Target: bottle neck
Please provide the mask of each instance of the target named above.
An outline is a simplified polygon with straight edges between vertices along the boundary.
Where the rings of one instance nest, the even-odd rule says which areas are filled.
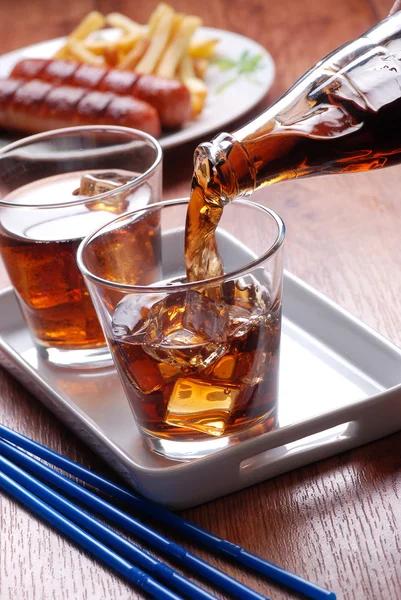
[[[254,122],[232,134],[226,133],[220,134],[210,142],[199,145],[195,151],[194,162],[194,179],[193,186],[197,185],[203,188],[209,200],[224,205],[240,197],[246,197],[252,194],[255,190],[272,183],[295,177],[294,171],[290,169],[267,172],[266,166],[288,153],[295,143],[294,137],[278,135],[275,130],[273,118],[267,118],[260,129],[255,131]],[[265,112],[264,117],[268,116]]]

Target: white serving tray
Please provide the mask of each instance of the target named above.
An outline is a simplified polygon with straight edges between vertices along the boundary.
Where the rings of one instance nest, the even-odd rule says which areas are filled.
[[[284,274],[284,310],[280,376],[279,427],[273,432],[244,434],[241,441],[204,458],[184,463],[173,462],[153,453],[143,444],[117,375],[112,367],[90,371],[79,371],[49,366],[37,354],[25,325],[13,291],[8,289],[0,293],[0,364],[7,369],[103,458],[133,487],[145,496],[176,510],[205,502],[315,461],[392,433],[401,428],[401,350],[289,273]]]

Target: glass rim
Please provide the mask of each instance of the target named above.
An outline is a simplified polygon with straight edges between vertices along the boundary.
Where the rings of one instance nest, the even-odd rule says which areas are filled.
[[[0,208],[19,208],[35,210],[46,209],[66,208],[85,204],[96,203],[105,199],[111,198],[141,184],[148,179],[160,164],[163,157],[163,152],[159,142],[154,137],[147,133],[136,129],[127,127],[110,125],[90,125],[86,126],[77,126],[52,130],[29,136],[20,139],[7,145],[0,149],[0,160],[11,151],[46,139],[67,134],[72,134],[81,132],[102,131],[118,132],[134,135],[151,143],[156,151],[156,156],[150,167],[143,173],[134,179],[119,187],[109,191],[93,196],[82,198],[68,202],[45,204],[17,204],[0,199]]]
[[[272,210],[258,203],[241,199],[235,200],[233,204],[253,207],[263,212],[274,220],[277,226],[277,234],[275,240],[268,250],[252,261],[239,268],[214,278],[192,282],[179,283],[160,286],[152,285],[143,286],[106,280],[96,275],[89,270],[84,263],[83,254],[88,245],[102,230],[107,228],[118,222],[145,211],[154,210],[170,206],[188,204],[190,198],[181,198],[173,200],[169,200],[149,205],[125,214],[93,231],[82,240],[77,251],[77,264],[82,274],[91,281],[102,286],[126,292],[141,293],[170,293],[200,288],[198,286],[209,287],[223,282],[234,277],[239,277],[245,274],[275,254],[281,247],[285,238],[285,226],[284,222],[280,216]]]

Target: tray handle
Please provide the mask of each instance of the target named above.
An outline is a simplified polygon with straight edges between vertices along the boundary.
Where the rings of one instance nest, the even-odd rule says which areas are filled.
[[[363,408],[357,403],[321,415],[269,433],[237,447],[236,461],[242,478],[260,479],[261,471],[273,469],[274,462],[283,460],[284,455],[289,463],[288,470],[297,466],[296,456],[305,452],[305,445],[310,446],[311,462],[333,454],[341,450],[345,450],[388,435],[401,429],[401,385],[364,401]],[[286,448],[290,443],[305,441],[301,448],[290,449]],[[319,433],[323,434],[319,440],[307,442],[306,438]],[[342,425],[346,426],[339,431],[334,429]]]

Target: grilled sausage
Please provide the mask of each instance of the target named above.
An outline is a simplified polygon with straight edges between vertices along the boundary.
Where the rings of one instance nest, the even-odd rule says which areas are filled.
[[[62,60],[28,59],[22,59],[14,68],[10,76],[14,78],[31,79],[35,78],[57,85],[65,84],[71,86],[131,96],[146,102],[155,108],[159,115],[162,127],[170,129],[179,127],[190,118],[191,112],[190,94],[187,88],[179,81],[152,75],[139,75],[129,71],[94,66]]]
[[[56,85],[37,79],[29,80],[11,78],[9,79],[0,79],[0,126],[4,128],[33,133],[77,125],[98,125],[102,124],[119,125],[139,129],[157,137],[161,132],[160,122],[157,112],[152,106],[131,96],[121,96],[108,92],[93,91],[82,88],[64,85]]]

